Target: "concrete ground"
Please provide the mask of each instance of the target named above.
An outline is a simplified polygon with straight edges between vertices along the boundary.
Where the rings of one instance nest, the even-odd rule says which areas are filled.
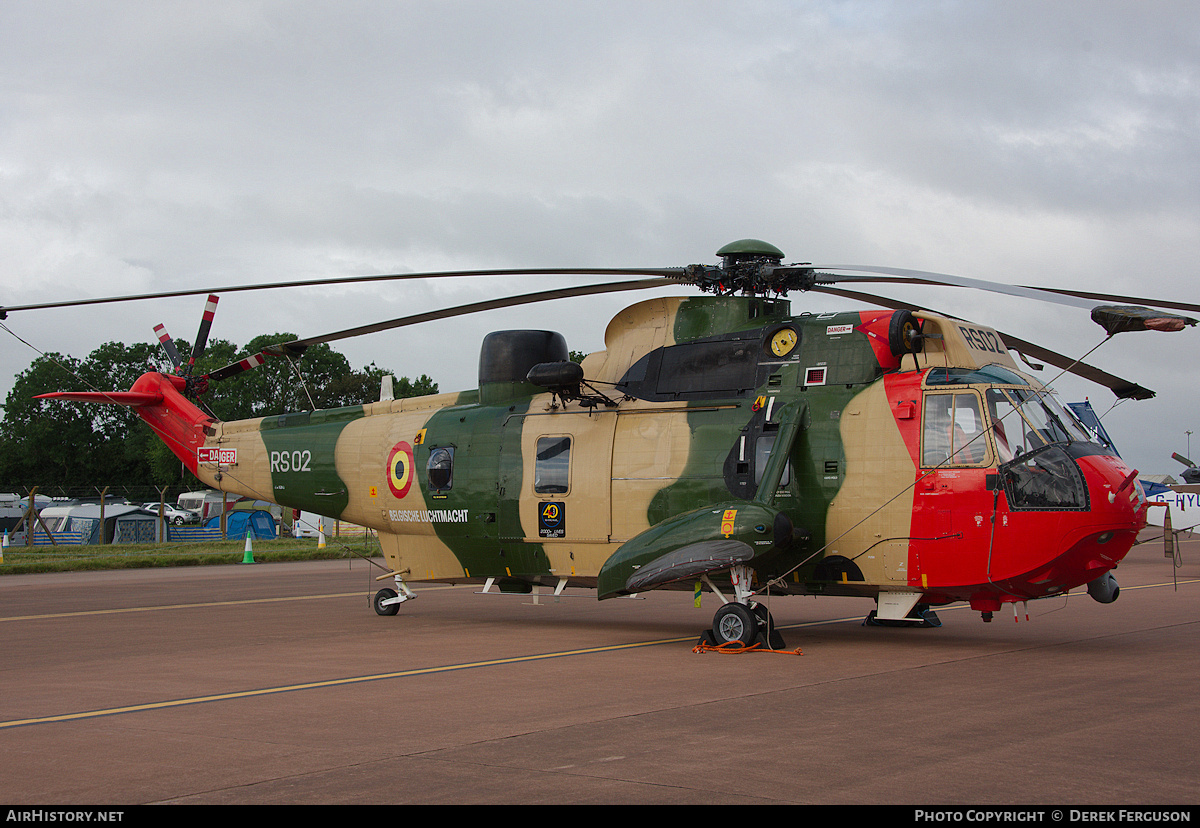
[[[557,599],[475,594],[479,587],[426,587],[394,617],[377,617],[369,605],[378,571],[364,562],[324,562],[0,577],[0,801],[8,805],[128,805],[152,803],[625,804],[1185,805],[1199,800],[1196,737],[1200,716],[1200,541],[1187,541],[1176,569],[1156,542],[1136,547],[1116,573],[1123,591],[1116,604],[1098,605],[1083,592],[1020,607],[1017,622],[1007,608],[989,624],[965,607],[942,609],[939,629],[898,629],[861,626],[872,603],[858,599],[775,598],[770,607],[793,654],[692,652],[717,605],[711,595],[697,611],[690,593],[650,593],[643,599],[598,602],[590,591]]]

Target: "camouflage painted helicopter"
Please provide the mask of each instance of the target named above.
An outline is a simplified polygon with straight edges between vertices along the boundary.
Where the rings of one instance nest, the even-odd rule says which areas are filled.
[[[146,373],[126,393],[62,392],[46,397],[131,406],[201,481],[214,488],[371,527],[379,532],[391,586],[375,594],[376,613],[394,615],[415,582],[476,583],[505,592],[588,587],[602,599],[660,589],[710,589],[722,602],[705,637],[716,643],[780,642],[762,597],[771,594],[862,596],[876,601],[869,619],[879,623],[937,625],[933,607],[965,601],[988,621],[1002,605],[1062,594],[1082,585],[1102,603],[1117,598],[1112,573],[1146,523],[1146,499],[1132,469],[1088,434],[1051,391],[1018,368],[1009,349],[1103,383],[1121,398],[1153,397],[1149,390],[989,327],[832,285],[845,282],[896,281],[976,287],[1087,308],[1107,331],[1183,329],[1195,319],[1112,301],[1198,311],[1200,306],[993,284],[922,272],[845,266],[786,265],[774,246],[748,238],[720,249],[721,264],[645,270],[519,272],[623,274],[650,278],[511,297],[287,343],[203,377],[193,374],[217,301],[211,295],[191,360],[185,364],[161,330],[175,373]],[[645,300],[620,312],[607,326],[604,349],[574,364],[561,334],[539,330],[499,331],[483,340],[476,390],[240,421],[220,422],[192,402],[209,384],[312,344],[480,310],[570,296],[683,283],[699,286],[702,296]],[[792,315],[788,291],[821,290],[889,310]]]

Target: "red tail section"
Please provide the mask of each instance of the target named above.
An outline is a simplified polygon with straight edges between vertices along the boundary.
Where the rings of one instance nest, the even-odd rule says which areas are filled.
[[[197,471],[197,448],[202,446],[215,420],[184,397],[185,378],[150,372],[141,376],[128,392],[58,392],[37,396],[41,398],[130,406],[156,433],[193,474]]]

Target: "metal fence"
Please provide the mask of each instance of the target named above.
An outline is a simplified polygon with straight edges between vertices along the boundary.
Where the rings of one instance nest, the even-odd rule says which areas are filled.
[[[141,544],[161,542],[202,542],[223,540],[221,528],[181,527],[165,525],[165,538],[156,522],[143,521],[138,523],[119,526],[111,543],[102,545]],[[47,533],[41,526],[37,526],[29,539],[29,545],[35,547],[85,545],[101,545],[90,543],[91,531],[67,531],[63,530]],[[26,533],[22,531],[9,536],[8,546],[13,547],[26,546]]]

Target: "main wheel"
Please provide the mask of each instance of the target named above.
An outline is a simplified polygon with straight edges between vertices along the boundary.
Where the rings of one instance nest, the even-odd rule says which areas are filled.
[[[747,646],[755,642],[759,629],[759,622],[754,613],[744,605],[736,603],[727,603],[720,608],[714,616],[712,632],[717,645],[735,642],[739,642]]]
[[[393,616],[397,614],[399,610],[399,603],[384,605],[384,601],[397,597],[398,593],[394,590],[390,588],[382,588],[374,596],[373,604],[375,612],[381,616]]]

